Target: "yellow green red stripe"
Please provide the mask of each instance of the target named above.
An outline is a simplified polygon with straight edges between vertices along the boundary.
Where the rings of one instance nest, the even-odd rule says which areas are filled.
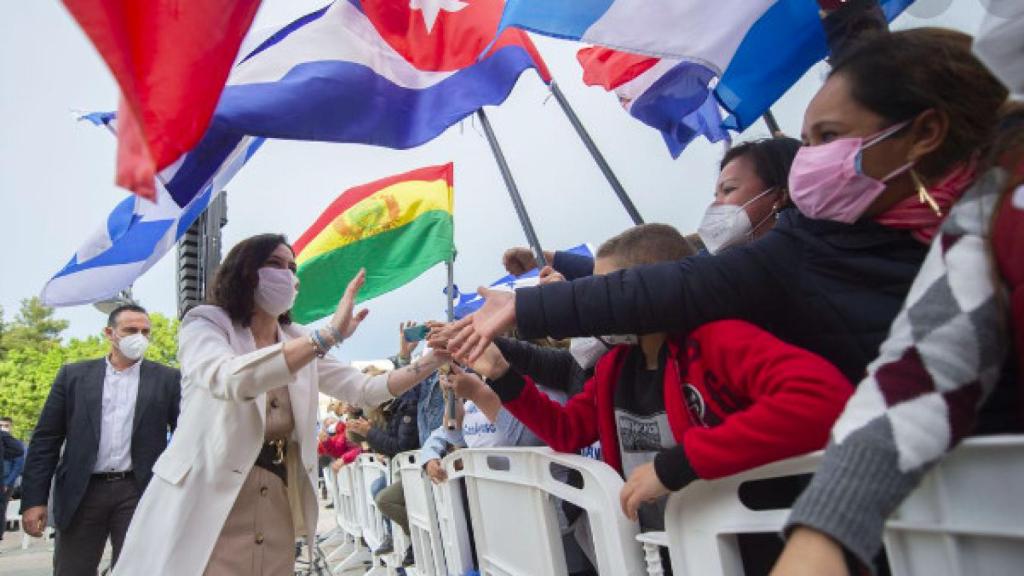
[[[307,231],[295,243],[300,289],[292,314],[296,321],[305,323],[327,316],[333,312],[346,285],[362,266],[367,269],[367,281],[360,293],[361,302],[404,285],[435,264],[449,259],[453,253],[453,167],[450,163],[409,172],[350,189],[337,198]]]

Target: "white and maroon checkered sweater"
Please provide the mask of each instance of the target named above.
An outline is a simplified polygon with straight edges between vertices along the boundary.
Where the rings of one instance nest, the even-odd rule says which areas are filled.
[[[810,526],[833,537],[868,567],[879,550],[884,521],[920,481],[923,474],[971,430],[978,410],[999,379],[1009,343],[1007,318],[998,305],[998,296],[1003,287],[994,285],[995,274],[988,239],[993,213],[1008,180],[1008,173],[998,168],[986,172],[955,206],[935,239],[885,343],[832,431],[832,439],[823,462],[811,484],[794,505],[786,530],[798,525]]]

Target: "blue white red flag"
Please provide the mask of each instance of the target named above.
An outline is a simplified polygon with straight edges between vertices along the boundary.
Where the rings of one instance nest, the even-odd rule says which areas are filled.
[[[193,150],[158,175],[158,202],[129,198],[120,203],[100,231],[94,234],[42,291],[45,303],[55,306],[81,304],[109,298],[125,288],[162,257],[266,138],[359,143],[406,149],[423,144],[483,106],[502,104],[523,72],[534,67],[545,82],[551,77],[525,32],[509,29],[496,36],[503,3],[499,0],[479,0],[470,4],[448,0],[415,0],[411,3],[382,0],[338,0],[281,28],[237,63],[223,92],[209,129]]]
[[[808,69],[827,55],[827,45],[816,0],[585,0],[508,0],[500,28],[516,27],[564,39],[579,40],[620,51],[652,58],[646,80],[640,82],[655,92],[628,90],[630,113],[663,132],[671,150],[684,141],[689,132],[713,123],[715,109],[694,90],[702,85],[705,91],[712,91],[721,106],[730,114],[723,126],[741,132],[764,114]],[[889,21],[902,12],[914,0],[880,0]],[[713,138],[720,134],[715,128],[704,133]],[[628,89],[615,83],[608,89]],[[686,105],[696,106],[687,114]]]
[[[508,275],[497,280],[490,284],[490,288],[505,291],[513,291],[518,288],[530,287],[538,285],[540,269],[535,268],[519,276]],[[460,319],[478,310],[484,304],[484,299],[475,292],[461,294],[456,286],[454,290],[456,301],[454,312],[455,319]],[[589,245],[582,244],[565,251],[570,253],[594,258],[593,252]]]
[[[676,159],[693,139],[702,135],[710,141],[717,142],[729,138],[728,132],[722,125],[721,111],[709,87],[715,75],[708,68],[692,62],[669,59],[661,59],[622,52],[602,47],[590,47],[579,50],[577,57],[584,70],[583,80],[587,85],[600,86],[616,94],[624,108],[635,118],[660,131],[672,157]]]

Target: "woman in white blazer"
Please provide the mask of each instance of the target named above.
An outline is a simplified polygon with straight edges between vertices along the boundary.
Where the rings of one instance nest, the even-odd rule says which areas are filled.
[[[177,431],[153,470],[153,478],[135,513],[114,573],[119,576],[158,575],[285,575],[294,573],[294,540],[300,536],[314,542],[318,518],[316,435],[318,391],[363,407],[373,407],[408,390],[448,360],[438,355],[426,356],[408,367],[371,377],[326,355],[327,351],[352,335],[368,311],[353,314],[353,302],[364,281],[363,271],[349,284],[328,327],[313,331],[292,324],[288,314],[298,289],[293,252],[283,236],[267,234],[247,239],[233,248],[219,269],[212,292],[212,305],[200,306],[187,313],[179,330],[179,358],[182,374],[182,404]]]

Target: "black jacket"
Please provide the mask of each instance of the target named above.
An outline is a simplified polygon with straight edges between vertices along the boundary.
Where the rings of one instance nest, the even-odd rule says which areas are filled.
[[[54,478],[53,520],[58,529],[66,529],[77,509],[88,485],[97,457],[102,419],[102,396],[106,370],[106,360],[101,358],[62,366],[55,379],[31,439],[23,473],[21,511],[48,504],[51,482]],[[166,447],[168,430],[176,429],[181,393],[179,370],[144,360],[140,368],[139,387],[135,408],[131,451],[134,479],[141,493],[152,476],[152,466]]]
[[[872,222],[860,222],[852,225],[809,219],[792,209],[783,211],[775,228],[759,241],[710,257],[695,257],[626,270],[607,275],[517,290],[516,309],[519,336],[525,338],[662,332],[688,332],[712,320],[735,318],[750,321],[791,343],[817,353],[834,363],[852,382],[859,382],[869,361],[873,360],[919,269],[928,248],[904,231],[890,230]]]
[[[12,460],[23,456],[24,450],[22,443],[15,438],[8,432],[0,430],[0,464],[5,460]]]
[[[495,344],[511,367],[519,374],[527,376],[549,388],[565,392],[571,397],[581,392],[586,382],[593,374],[593,369],[583,369],[568,350],[546,348],[523,341],[500,337],[495,340]]]
[[[367,441],[373,451],[388,457],[392,457],[403,451],[413,450],[419,448],[419,440],[417,418],[417,400],[416,387],[395,399],[389,409],[384,430],[377,427],[371,428],[367,434]]]

